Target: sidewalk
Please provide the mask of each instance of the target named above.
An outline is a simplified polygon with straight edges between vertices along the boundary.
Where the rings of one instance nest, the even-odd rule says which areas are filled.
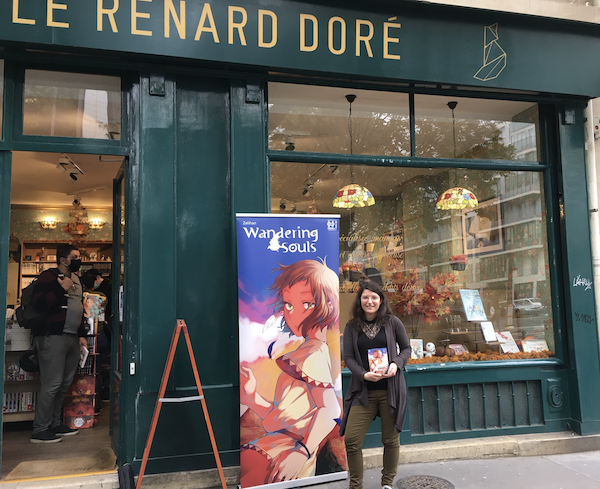
[[[398,473],[393,489],[528,489],[600,489],[600,435],[580,436],[570,432],[479,438],[402,446]],[[0,484],[0,489],[119,489],[116,472],[75,477],[6,482]],[[204,489],[221,487],[216,469],[181,473],[150,475],[144,476],[143,489]],[[365,468],[364,489],[380,489],[380,469],[382,449],[365,450]],[[224,469],[228,487],[233,489],[239,482],[239,467],[229,467]],[[344,489],[348,487],[347,480],[307,487],[318,489]],[[428,476],[440,479],[418,480],[421,485],[404,485],[402,479],[415,476]]]

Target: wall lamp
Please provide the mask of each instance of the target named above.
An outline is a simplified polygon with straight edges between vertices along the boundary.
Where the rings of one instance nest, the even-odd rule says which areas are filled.
[[[97,230],[102,229],[104,222],[103,223],[102,219],[96,218],[94,219],[90,219],[88,223],[90,229],[94,229]]]
[[[40,221],[40,224],[43,229],[55,229],[57,225],[58,222],[56,218],[52,217],[47,217],[49,218],[45,218]]]

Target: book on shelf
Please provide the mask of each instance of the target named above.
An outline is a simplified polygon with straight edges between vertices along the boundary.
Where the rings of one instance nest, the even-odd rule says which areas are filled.
[[[480,323],[480,327],[482,332],[483,337],[486,342],[493,342],[497,341],[497,340],[493,325],[491,321],[484,321]]]
[[[536,352],[545,351],[549,350],[546,340],[526,339],[521,340],[521,345],[524,352]]]
[[[373,348],[373,349],[367,349],[369,367],[370,371],[374,373],[386,373],[389,365],[387,350],[387,348]]]
[[[487,318],[480,295],[478,290],[474,289],[460,289],[459,291],[467,321],[487,321]]]
[[[411,353],[411,359],[419,359],[423,358],[424,353],[423,352],[423,340],[421,339],[410,339]]]
[[[468,349],[462,344],[449,344],[448,347],[453,349],[455,353],[455,355],[464,355],[469,353]]]
[[[511,333],[507,331],[503,331],[501,332],[496,332],[495,334],[497,341],[501,343],[500,345],[502,353],[519,353],[520,351],[518,346],[514,340]]]

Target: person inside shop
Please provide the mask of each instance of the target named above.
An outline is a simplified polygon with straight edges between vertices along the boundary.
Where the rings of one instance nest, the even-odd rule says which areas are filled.
[[[38,353],[40,373],[40,388],[37,399],[32,434],[30,439],[31,443],[56,443],[62,441],[62,437],[77,434],[78,430],[69,428],[62,423],[62,407],[67,392],[73,380],[80,357],[80,347],[87,347],[86,331],[83,319],[83,295],[82,288],[77,272],[81,266],[80,251],[75,245],[62,244],[57,247],[57,268],[49,269],[41,273],[34,287],[33,296],[34,307],[40,312],[47,312],[40,326],[32,330],[34,347]]]
[[[381,485],[383,489],[391,489],[397,470],[399,455],[399,433],[402,428],[406,413],[407,393],[403,370],[410,357],[411,351],[410,343],[404,326],[400,320],[392,314],[390,305],[380,286],[375,281],[371,280],[363,283],[358,292],[351,309],[351,318],[346,325],[343,338],[344,360],[352,375],[344,400],[344,413],[340,429],[340,435],[345,436],[345,441],[349,473],[349,489],[363,489],[363,463],[362,446],[368,427],[378,414],[381,419],[382,442],[384,447]],[[368,360],[369,350],[386,351],[388,367],[386,372],[380,373],[371,371]]]
[[[96,386],[97,400],[109,400],[108,378],[103,378],[108,376],[102,369],[103,363],[110,349],[111,333],[111,307],[112,285],[109,279],[104,279],[100,270],[93,268],[84,273],[81,280],[85,291],[99,293],[103,294],[106,298],[104,305],[105,310],[104,313],[105,320],[98,324],[97,348],[98,358],[97,360],[100,372],[97,379]],[[99,405],[97,402],[96,409],[96,413],[100,413]]]

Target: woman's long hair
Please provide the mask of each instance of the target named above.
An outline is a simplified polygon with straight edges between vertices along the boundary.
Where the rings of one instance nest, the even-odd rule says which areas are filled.
[[[361,297],[364,291],[367,290],[374,292],[380,297],[380,306],[377,312],[376,319],[378,323],[385,316],[392,314],[391,306],[381,287],[374,281],[371,280],[364,283],[359,289],[352,305],[351,312],[352,319],[349,322],[356,328],[360,330],[363,324],[366,320],[365,314],[361,302]]]

